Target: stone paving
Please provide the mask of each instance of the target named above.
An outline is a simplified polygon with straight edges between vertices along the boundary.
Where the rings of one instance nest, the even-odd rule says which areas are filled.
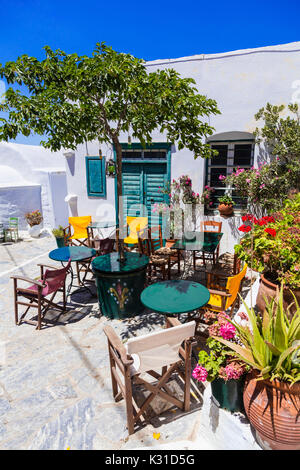
[[[112,321],[99,315],[96,291],[93,286],[94,297],[87,290],[72,294],[68,301],[69,312],[61,317],[59,323],[45,327],[39,332],[31,325],[23,324],[19,326],[14,325],[13,296],[11,275],[20,275],[37,279],[40,271],[36,263],[56,264],[47,257],[49,252],[56,247],[55,240],[48,235],[37,239],[25,239],[15,244],[0,243],[0,449],[116,449],[259,449],[246,418],[240,414],[232,414],[218,408],[211,400],[210,387],[192,383],[192,410],[188,413],[170,410],[152,418],[149,424],[128,438],[126,427],[126,418],[124,402],[114,403],[112,396],[106,338],[103,332],[103,326],[110,323],[125,342],[129,337],[147,333],[163,326],[164,316],[149,311],[129,319]],[[153,433],[160,433],[159,440],[154,439]],[[179,383],[174,383],[174,387],[179,387]]]

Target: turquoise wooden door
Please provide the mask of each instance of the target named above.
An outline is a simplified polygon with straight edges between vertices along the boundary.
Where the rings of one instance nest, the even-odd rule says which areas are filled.
[[[153,212],[153,205],[156,203],[166,202],[168,197],[160,192],[160,188],[163,188],[168,183],[167,167],[167,163],[123,163],[122,169],[123,177],[124,214],[124,216],[128,215],[135,216],[147,216],[148,218],[149,225],[156,225],[160,223],[160,218],[159,214]]]

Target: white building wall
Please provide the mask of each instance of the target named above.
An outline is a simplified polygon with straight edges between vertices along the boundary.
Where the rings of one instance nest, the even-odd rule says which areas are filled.
[[[0,223],[7,224],[9,217],[15,216],[19,218],[19,224],[21,229],[25,229],[27,224],[24,218],[25,213],[38,209],[42,212],[43,218],[43,226],[47,228],[54,228],[56,219],[63,220],[66,225],[67,221],[67,205],[62,197],[61,207],[56,207],[56,213],[53,212],[52,198],[57,188],[50,183],[54,180],[50,175],[58,173],[62,175],[61,184],[65,189],[64,195],[67,193],[65,171],[65,160],[61,152],[52,152],[40,146],[35,146],[10,143],[0,143]]]

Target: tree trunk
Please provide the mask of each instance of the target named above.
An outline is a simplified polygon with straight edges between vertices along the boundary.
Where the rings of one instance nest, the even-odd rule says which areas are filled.
[[[123,203],[122,194],[123,196],[122,187],[122,148],[120,142],[116,136],[113,141],[116,151],[117,181],[117,199],[116,203],[118,208],[118,215],[117,228],[119,229],[118,248],[119,253],[120,257],[120,261],[125,261],[124,246],[124,235],[123,231],[124,223],[124,218]]]

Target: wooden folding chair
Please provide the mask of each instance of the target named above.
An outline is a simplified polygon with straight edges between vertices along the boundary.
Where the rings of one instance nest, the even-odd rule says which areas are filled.
[[[213,253],[207,253],[204,251],[199,252],[195,251],[193,251],[193,262],[194,270],[196,270],[196,263],[197,259],[201,259],[203,262],[204,268],[206,265],[206,261],[212,261],[213,264],[215,264],[219,256],[219,244],[215,252]],[[222,226],[222,222],[219,222],[207,220],[208,221],[201,221],[200,224],[200,232],[208,233],[210,232],[221,233]],[[200,253],[200,256],[197,256],[197,253]]]
[[[199,324],[208,324],[205,320],[205,316],[210,311],[214,316],[221,312],[227,312],[231,318],[234,312],[234,309],[239,306],[240,299],[239,295],[241,292],[247,269],[247,264],[245,264],[243,268],[239,273],[229,277],[226,273],[218,273],[211,271],[206,271],[207,279],[207,287],[210,293],[210,298],[207,304],[195,314],[189,313],[188,316],[189,319],[195,319],[198,328]]]
[[[81,216],[79,217],[69,217],[69,224],[64,230],[65,243],[72,246],[90,246],[89,237],[90,237],[88,227],[91,222],[92,218],[91,216]]]
[[[29,278],[18,276],[11,276],[14,282],[14,296],[15,322],[18,326],[23,322],[35,325],[37,330],[41,329],[42,322],[49,308],[57,309],[63,312],[66,311],[66,277],[71,263],[70,259],[68,263],[64,268],[58,268],[42,264],[38,264],[40,267],[40,278],[38,281]],[[37,321],[29,320],[23,320],[31,307],[37,309]],[[59,305],[54,302],[54,298],[58,292],[63,292],[63,305]],[[19,319],[18,305],[26,306],[26,309]],[[29,287],[24,287],[18,286],[18,280],[31,284]],[[18,297],[23,297],[29,301],[29,302],[20,301]],[[50,299],[45,298],[50,295],[51,295]],[[46,271],[43,270],[47,267]]]
[[[113,395],[116,402],[124,398],[126,404],[127,424],[129,434],[133,434],[137,423],[141,421],[142,417],[146,420],[146,411],[154,398],[158,396],[185,411],[189,411],[190,407],[191,354],[195,325],[194,321],[182,324],[175,318],[167,318],[167,328],[163,330],[131,339],[124,345],[111,326],[105,326],[104,331],[107,336],[110,362]],[[171,393],[167,383],[170,378],[176,371],[184,381],[184,400],[180,400]],[[133,395],[132,387],[134,383],[141,385],[150,393],[140,407],[136,404]],[[147,382],[144,378],[144,373],[157,380],[157,384]],[[180,369],[184,363],[184,372]],[[161,374],[155,370],[162,370]]]

